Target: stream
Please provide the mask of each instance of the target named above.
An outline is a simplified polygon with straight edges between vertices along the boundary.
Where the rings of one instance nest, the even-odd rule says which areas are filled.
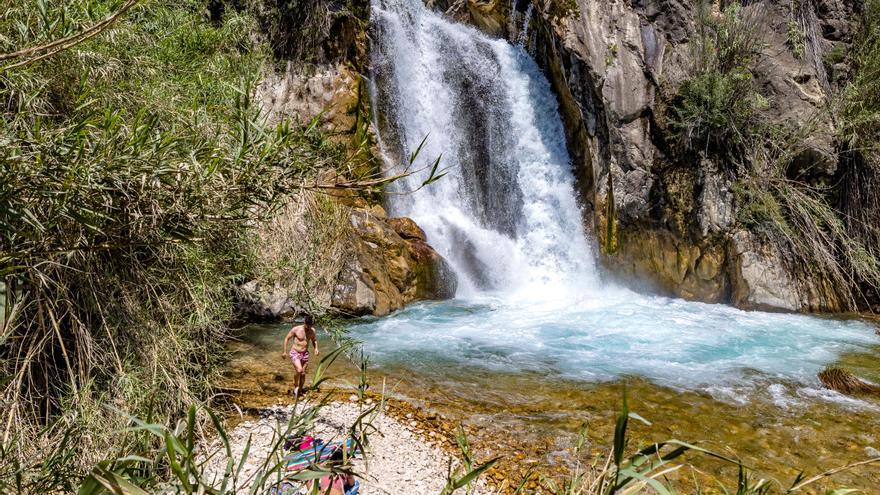
[[[555,464],[583,422],[590,425],[591,448],[597,453],[609,446],[625,383],[631,407],[654,425],[633,425],[636,441],[654,441],[672,438],[701,443],[726,455],[738,456],[762,474],[791,482],[801,469],[813,473],[880,454],[880,401],[847,397],[823,388],[815,375],[829,365],[843,365],[867,379],[880,382],[880,333],[864,320],[748,311],[636,292],[607,280],[597,266],[595,248],[575,195],[575,181],[555,97],[542,71],[522,48],[451,22],[413,0],[373,0],[372,97],[388,175],[402,171],[409,156],[417,151],[417,164],[441,156],[446,176],[415,193],[429,172],[423,169],[394,184],[386,202],[391,215],[412,217],[426,231],[428,240],[449,262],[459,279],[456,297],[450,301],[418,303],[385,318],[363,318],[348,325],[349,335],[363,342],[374,368],[374,382],[384,380],[388,393],[443,412],[478,429],[475,445],[489,452],[501,445],[538,462]],[[273,356],[261,376],[282,383],[289,372],[276,357],[285,327],[255,326],[234,349],[233,367],[254,370],[263,356]],[[879,494],[880,470],[871,468],[835,478],[838,482]],[[730,480],[736,470],[705,459],[694,465]]]

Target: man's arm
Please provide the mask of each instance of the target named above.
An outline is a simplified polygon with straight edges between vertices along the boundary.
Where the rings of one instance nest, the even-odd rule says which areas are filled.
[[[310,333],[309,335],[314,347],[316,358],[319,354],[318,343],[315,329],[311,327]]]
[[[282,356],[286,358],[288,342],[293,334],[293,329],[291,329],[286,336],[284,340],[282,351]]]

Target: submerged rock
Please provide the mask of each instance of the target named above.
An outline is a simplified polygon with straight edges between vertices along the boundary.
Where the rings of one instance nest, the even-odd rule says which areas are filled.
[[[841,368],[827,368],[818,374],[819,379],[825,387],[847,395],[873,395],[880,396],[880,386],[866,381]]]

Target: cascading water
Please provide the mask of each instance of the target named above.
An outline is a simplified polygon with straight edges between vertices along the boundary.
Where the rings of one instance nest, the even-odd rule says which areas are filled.
[[[426,231],[430,243],[451,263],[460,280],[457,298],[451,302],[418,304],[387,318],[357,324],[351,328],[379,361],[407,366],[423,373],[437,373],[438,364],[511,372],[527,372],[597,382],[634,374],[674,388],[706,391],[729,399],[760,388],[773,396],[815,394],[815,373],[845,351],[877,345],[880,339],[863,323],[744,311],[733,308],[638,294],[600,281],[575,195],[573,176],[554,95],[541,71],[521,47],[487,37],[471,27],[455,24],[424,8],[419,0],[374,0],[372,14],[376,30],[373,49],[374,102],[389,175],[397,172],[426,138],[416,163],[429,163],[439,155],[449,175],[413,194],[390,194],[389,207],[394,214],[413,217]],[[397,193],[418,188],[429,172],[422,171],[396,184]]]
[[[426,231],[435,247],[446,256],[457,272],[465,296],[480,291],[517,289],[582,286],[596,287],[598,283],[573,189],[573,180],[554,94],[535,63],[521,50],[502,40],[490,39],[469,28],[447,22],[415,2],[392,0],[373,7],[380,38],[374,49],[375,79],[380,87],[378,112],[386,117],[381,143],[390,156],[410,156],[426,138],[420,153],[421,163],[440,155],[448,176],[416,194],[392,196],[389,205],[394,213],[414,217]],[[426,171],[402,180],[398,189],[413,190],[425,179]],[[388,173],[400,172],[392,166]]]
[[[520,46],[524,47],[526,42],[528,38],[528,32],[534,8],[534,4],[530,3],[529,4],[523,18],[522,28],[520,30],[516,38],[516,43]]]

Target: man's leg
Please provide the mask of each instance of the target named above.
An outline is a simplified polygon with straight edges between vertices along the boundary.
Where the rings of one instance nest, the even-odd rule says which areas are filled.
[[[302,363],[300,359],[294,359],[293,362],[296,371],[294,382],[295,387],[294,390],[294,396],[299,396],[302,386],[304,375],[304,368]]]
[[[297,378],[298,382],[297,386],[300,393],[301,394],[305,392],[305,386],[304,388],[305,378],[305,368],[303,368],[303,369],[299,374]]]
[[[303,387],[305,390],[305,383],[307,378],[308,370],[308,363],[307,361],[304,365],[303,370]]]

